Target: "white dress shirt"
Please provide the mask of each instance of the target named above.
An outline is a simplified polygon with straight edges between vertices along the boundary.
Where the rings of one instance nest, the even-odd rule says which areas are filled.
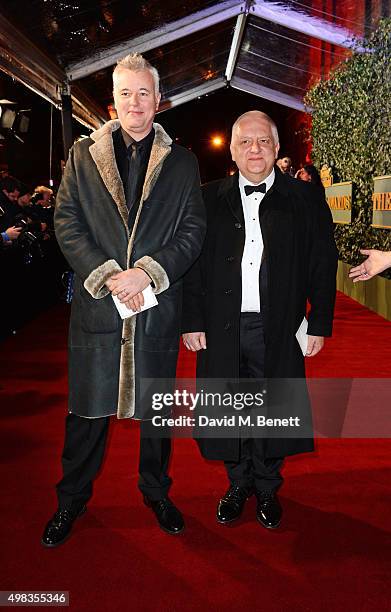
[[[241,265],[242,279],[242,295],[241,312],[260,312],[259,275],[263,251],[263,241],[259,218],[259,206],[266,194],[259,192],[254,192],[246,197],[244,185],[260,185],[252,183],[239,172],[239,186],[241,197],[245,223],[245,242]],[[266,183],[266,192],[272,187],[275,177],[274,167],[271,172],[262,183]]]

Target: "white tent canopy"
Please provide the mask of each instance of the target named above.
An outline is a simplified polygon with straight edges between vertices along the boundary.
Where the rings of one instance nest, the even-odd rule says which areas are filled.
[[[163,3],[156,0],[134,7],[126,0],[114,0],[109,3],[80,0],[75,6],[58,0],[10,3],[0,1],[0,68],[55,104],[59,104],[59,93],[71,90],[74,117],[94,129],[108,118],[107,108],[111,101],[111,74],[113,66],[119,58],[133,51],[142,52],[160,72],[163,92],[161,112],[228,85],[297,110],[304,110],[303,97],[309,86],[350,55],[351,46],[359,46],[359,38],[370,31],[382,15],[390,15],[389,0],[333,0],[333,12],[324,10],[325,3],[318,0],[287,1],[261,0],[211,2],[199,0],[180,2],[167,0]]]

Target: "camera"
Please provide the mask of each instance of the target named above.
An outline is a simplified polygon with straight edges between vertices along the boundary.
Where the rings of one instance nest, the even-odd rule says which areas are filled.
[[[22,214],[18,214],[15,218],[14,223],[15,227],[21,228],[21,233],[19,238],[19,242],[24,242],[30,245],[36,242],[38,238],[30,229],[30,225],[26,217]]]

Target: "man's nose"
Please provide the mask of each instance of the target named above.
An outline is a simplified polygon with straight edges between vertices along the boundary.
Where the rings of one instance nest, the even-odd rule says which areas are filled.
[[[254,142],[253,140],[250,150],[252,153],[256,153],[259,152],[261,147],[260,146],[258,142],[258,141],[255,140]]]
[[[134,94],[131,94],[129,100],[131,105],[132,104],[137,105],[139,100],[138,98],[138,94],[136,93],[132,93]]]

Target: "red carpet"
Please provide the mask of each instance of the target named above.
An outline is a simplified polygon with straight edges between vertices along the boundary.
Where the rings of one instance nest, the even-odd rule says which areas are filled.
[[[250,499],[242,519],[232,527],[220,527],[215,520],[215,504],[227,483],[222,465],[201,460],[194,442],[176,439],[172,465],[174,481],[172,496],[186,516],[187,530],[183,536],[170,537],[159,530],[150,511],[143,507],[137,488],[137,425],[114,421],[105,466],[96,484],[95,493],[86,515],[78,522],[72,539],[56,551],[43,549],[39,541],[44,524],[56,506],[53,484],[59,479],[64,416],[66,412],[66,308],[60,306],[1,345],[1,533],[2,568],[0,590],[69,590],[72,610],[94,611],[129,610],[143,611],[232,610],[253,609],[271,612],[300,611],[360,611],[390,609],[391,529],[390,440],[319,440],[314,455],[294,457],[285,463],[285,483],[280,496],[285,510],[282,528],[272,533],[255,523],[255,501]],[[391,377],[391,324],[339,293],[336,312],[335,335],[318,358],[309,363],[308,371],[311,376]],[[192,354],[182,354],[178,374],[189,376],[195,367]]]

